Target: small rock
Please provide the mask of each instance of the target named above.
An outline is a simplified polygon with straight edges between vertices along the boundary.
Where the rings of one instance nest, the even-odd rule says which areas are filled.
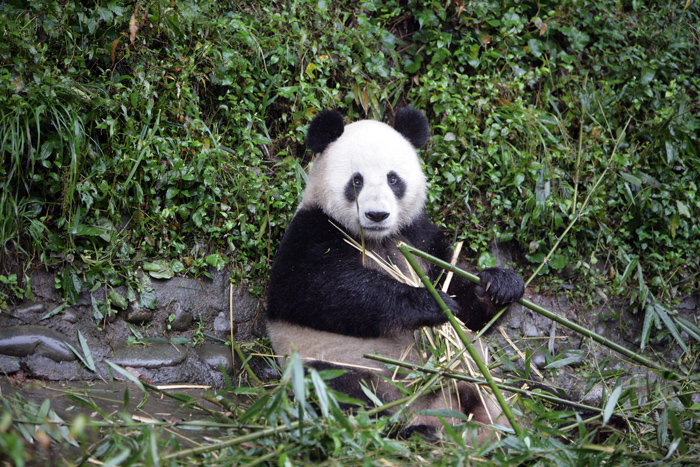
[[[192,323],[193,319],[191,313],[187,310],[185,310],[179,302],[175,302],[172,308],[173,308],[172,313],[168,318],[171,330],[179,332],[185,331],[189,329]],[[171,315],[172,319],[170,317]]]
[[[17,314],[34,313],[38,313],[44,310],[44,305],[40,303],[36,303],[34,304],[29,304],[25,306],[16,308],[15,311]]]
[[[531,364],[535,366],[536,368],[541,369],[545,366],[546,366],[546,357],[540,352],[536,352],[532,355],[531,360]]]
[[[187,356],[187,352],[185,347],[181,345],[175,345],[168,343],[155,343],[147,346],[137,345],[129,345],[122,347],[116,349],[114,355],[110,360],[118,365],[130,367],[153,368],[159,368],[165,366],[174,366],[183,362]]]
[[[521,312],[513,311],[510,315],[508,321],[508,326],[512,329],[518,329],[522,326],[523,320],[523,315]]]
[[[196,350],[199,355],[209,366],[211,368],[215,370],[219,370],[222,364],[227,374],[233,372],[233,360],[231,348],[223,344],[204,344]]]
[[[681,301],[678,308],[681,310],[695,310],[697,307],[696,300],[694,296],[690,295],[682,300]]]
[[[57,362],[66,361],[72,361],[76,359],[75,355],[66,344],[70,340],[65,336],[58,332],[43,326],[31,325],[25,325],[23,326],[12,326],[0,330],[0,354],[22,357],[33,355],[40,355],[51,359]]]
[[[245,290],[241,288],[234,288],[234,292],[231,296],[232,300],[231,307],[233,311],[233,318],[234,322],[244,322],[252,320],[256,315],[260,306],[260,301],[254,298]]]
[[[58,362],[40,355],[34,355],[25,359],[25,364],[30,373],[33,377],[45,379],[53,381],[71,380],[75,380],[80,373],[80,365],[77,361],[69,362]]]
[[[214,321],[214,330],[218,332],[230,332],[231,330],[230,322],[228,316],[224,312],[220,312],[216,317]]]
[[[277,370],[271,367],[267,366],[260,369],[257,373],[257,375],[262,381],[267,382],[279,380],[280,376]]]
[[[523,333],[525,337],[537,338],[542,336],[542,333],[538,327],[533,323],[525,323],[527,324],[523,324]]]
[[[139,306],[138,302],[132,302],[129,310],[127,314],[126,321],[131,323],[135,323],[137,324],[147,322],[151,320],[153,313],[149,310],[143,309]]]
[[[603,387],[601,384],[597,384],[589,391],[585,394],[583,398],[582,403],[595,406],[600,406],[602,401]]]
[[[0,355],[0,373],[7,374],[15,373],[20,370],[20,359],[16,357]]]
[[[73,324],[77,323],[79,321],[79,317],[73,309],[66,309],[62,317],[63,320]]]

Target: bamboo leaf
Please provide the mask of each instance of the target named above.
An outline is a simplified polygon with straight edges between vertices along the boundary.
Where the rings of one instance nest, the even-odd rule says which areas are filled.
[[[682,428],[675,411],[669,409],[668,414],[668,418],[674,438],[671,447],[667,456],[670,456],[675,449],[674,444],[679,448],[681,454],[683,455],[687,454],[687,447],[684,441],[684,438]]]
[[[655,311],[654,307],[650,305],[646,307],[646,313],[643,325],[641,336],[640,349],[644,350],[649,338],[652,323],[654,319]]]
[[[619,283],[625,283],[632,273],[634,273],[637,267],[638,261],[639,260],[635,258],[627,265],[624,272],[619,280]]]
[[[94,372],[98,372],[97,371],[92,355],[92,354],[86,340],[79,329],[78,334],[79,341],[85,357],[85,364],[87,368]]]
[[[664,446],[668,440],[668,410],[669,409],[665,408],[661,413],[658,424],[657,429],[657,442],[659,446]]]
[[[114,363],[108,360],[104,360],[111,368],[122,375],[127,379],[134,383],[140,389],[144,392],[146,392],[146,389],[138,378],[125,369]]]
[[[682,339],[675,324],[671,318],[668,314],[668,310],[656,301],[653,305],[656,310],[657,315],[661,318],[661,320],[674,338],[678,343],[684,352],[688,352],[688,348]]]
[[[104,462],[103,467],[119,466],[127,459],[128,459],[131,454],[131,450],[125,447],[120,453],[115,456],[111,458],[105,463]]]
[[[570,357],[569,357],[555,361],[551,363],[544,367],[544,369],[554,369],[563,367],[572,363],[575,363],[581,360],[581,355],[575,355]]]
[[[291,381],[293,390],[297,401],[301,404],[305,403],[306,399],[306,394],[304,380],[304,372],[300,356],[295,352],[290,358],[288,365],[291,367]]]
[[[312,382],[316,390],[321,411],[324,417],[327,417],[329,413],[329,399],[327,391],[327,387],[325,383],[320,376],[316,370],[312,369],[311,368],[310,373]]]
[[[681,443],[681,439],[680,439],[675,438],[672,442],[669,447],[669,448],[668,452],[664,458],[664,460],[668,460],[673,454]]]
[[[463,413],[451,410],[443,409],[426,409],[428,410],[423,410],[416,412],[422,415],[432,416],[444,418],[455,418],[460,419],[466,421],[470,418]]]
[[[250,408],[243,413],[240,418],[241,423],[245,423],[249,420],[259,415],[263,408],[266,406],[270,399],[270,394],[265,394],[257,400]]]
[[[622,386],[617,386],[609,397],[604,410],[603,417],[603,424],[607,424],[611,417],[613,413],[618,400],[622,392]]]
[[[364,381],[361,384],[361,388],[364,394],[378,407],[380,407],[384,405],[370,389],[365,386]]]
[[[700,341],[700,330],[697,326],[690,322],[682,318],[678,317],[677,316],[676,321],[680,327],[684,329],[690,336],[699,341]]]
[[[42,404],[37,414],[38,420],[39,418],[41,422],[47,417],[50,407],[50,399],[45,399]]]
[[[65,341],[64,342],[64,343],[76,356],[86,368],[89,368],[88,364],[86,360],[80,352],[72,346],[69,342]]]
[[[38,321],[41,321],[47,319],[63,311],[64,309],[67,305],[65,302],[55,308],[44,316]]]
[[[129,404],[129,399],[130,401],[129,394],[129,390],[128,386],[126,386],[123,395],[123,403],[124,411],[128,410]]]

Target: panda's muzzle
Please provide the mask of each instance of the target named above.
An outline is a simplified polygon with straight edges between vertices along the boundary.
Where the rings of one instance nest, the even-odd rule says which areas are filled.
[[[365,212],[365,217],[371,221],[376,223],[380,223],[386,219],[390,216],[390,212],[378,211],[369,211]]]

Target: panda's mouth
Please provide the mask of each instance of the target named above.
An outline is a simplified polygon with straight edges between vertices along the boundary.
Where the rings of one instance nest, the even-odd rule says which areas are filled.
[[[377,239],[383,238],[391,233],[391,228],[387,226],[361,226],[361,235],[363,234],[367,236],[368,238]]]

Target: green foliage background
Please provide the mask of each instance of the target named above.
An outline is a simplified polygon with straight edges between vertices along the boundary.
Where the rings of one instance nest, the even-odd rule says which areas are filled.
[[[490,243],[507,240],[518,246],[521,271],[527,276],[551,254],[541,271],[556,283],[571,280],[586,292],[594,286],[629,298],[643,308],[654,296],[668,304],[680,294],[698,289],[700,238],[698,91],[700,87],[700,7],[693,1],[431,1],[329,2],[325,1],[187,2],[86,2],[37,0],[0,3],[0,155],[2,274],[5,301],[26,296],[28,271],[40,265],[64,271],[59,287],[70,303],[83,285],[136,283],[132,271],[146,261],[161,260],[177,273],[207,274],[207,268],[232,265],[233,279],[261,295],[274,249],[302,193],[305,168],[312,158],[304,145],[305,126],[320,108],[340,108],[350,121],[363,118],[390,120],[396,108],[410,103],[428,113],[434,137],[423,155],[431,183],[428,210],[441,225],[467,242],[469,254],[488,265]]]

